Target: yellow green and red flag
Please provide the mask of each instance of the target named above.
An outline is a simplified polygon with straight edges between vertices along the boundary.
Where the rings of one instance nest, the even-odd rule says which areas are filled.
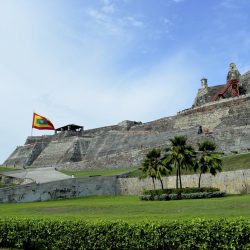
[[[35,113],[33,113],[33,119],[32,128],[35,128],[41,130],[53,130],[55,129],[53,125],[50,120],[42,116]]]

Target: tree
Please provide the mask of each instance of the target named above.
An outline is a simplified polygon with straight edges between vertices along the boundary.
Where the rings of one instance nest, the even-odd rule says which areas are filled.
[[[216,175],[217,171],[221,171],[222,169],[222,161],[220,158],[220,154],[216,152],[215,153],[216,146],[217,145],[213,142],[209,140],[206,140],[198,144],[198,148],[200,155],[198,160],[198,164],[196,165],[195,170],[200,169],[200,172],[198,184],[199,189],[201,185],[201,178],[202,174],[207,173],[208,171],[214,176]]]
[[[168,171],[171,169],[167,167],[168,166],[162,164],[162,160],[161,151],[160,149],[152,149],[152,150],[148,152],[140,168],[139,168],[142,172],[141,178],[151,177],[152,179],[153,185],[155,190],[155,180],[157,179],[159,180],[161,184],[161,188],[163,189],[163,182],[162,177],[167,175]]]
[[[181,170],[184,169],[193,169],[195,165],[195,161],[196,157],[195,153],[193,149],[190,145],[187,144],[187,138],[184,136],[175,136],[174,138],[170,139],[170,144],[171,142],[170,148],[166,148],[166,154],[164,158],[165,158],[163,162],[167,165],[171,165],[172,167],[176,169],[176,188],[180,187],[181,189],[182,187],[181,174]]]

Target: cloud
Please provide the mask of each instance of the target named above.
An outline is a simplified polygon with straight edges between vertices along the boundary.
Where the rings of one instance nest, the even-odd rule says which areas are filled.
[[[123,24],[128,26],[132,26],[138,28],[143,28],[145,26],[143,22],[141,21],[140,21],[134,17],[130,16],[126,16],[128,17],[124,17],[122,21]]]
[[[110,5],[106,4],[108,5],[104,5],[101,9],[97,9],[89,8],[86,12],[89,17],[94,21],[97,26],[96,29],[103,29],[110,34],[114,36],[116,36],[123,39],[128,37],[129,36],[131,37],[132,32],[131,29],[140,29],[145,27],[145,23],[141,20],[134,16],[130,15],[120,15],[118,16],[114,15],[115,9],[113,4]],[[90,23],[90,25],[93,30],[93,23]]]
[[[240,6],[238,2],[233,0],[222,0],[220,3],[223,8],[230,9],[238,9]]]
[[[176,3],[184,2],[184,0],[171,0]]]
[[[111,2],[113,1],[107,0],[102,0],[101,2],[103,3],[102,10],[103,12],[108,13],[114,13],[115,11],[115,7],[113,3]]]

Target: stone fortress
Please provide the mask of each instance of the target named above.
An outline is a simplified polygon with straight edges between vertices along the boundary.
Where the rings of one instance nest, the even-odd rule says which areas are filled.
[[[186,135],[190,143],[196,146],[198,142],[208,138],[216,142],[219,151],[226,153],[232,153],[246,151],[250,151],[250,70],[241,76],[234,64],[230,64],[230,69],[227,78],[227,84],[209,87],[205,78],[201,79],[201,88],[199,89],[192,108],[187,109],[177,113],[177,115],[160,119],[150,122],[145,123],[130,121],[124,121],[116,125],[86,130],[83,127],[71,124],[57,129],[55,135],[43,136],[32,136],[28,137],[24,145],[16,148],[3,165],[13,165],[33,168],[42,167],[51,167],[76,169],[97,168],[114,168],[135,166],[139,164],[149,149],[156,147],[161,148],[168,146],[169,139],[177,135]]]

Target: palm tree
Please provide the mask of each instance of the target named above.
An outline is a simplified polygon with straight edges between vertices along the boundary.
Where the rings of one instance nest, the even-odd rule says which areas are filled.
[[[200,153],[200,156],[197,164],[195,170],[200,169],[200,172],[198,184],[199,189],[201,185],[201,175],[209,171],[213,176],[215,176],[217,172],[222,170],[222,161],[220,158],[220,154],[216,152],[214,152],[216,148],[216,144],[214,142],[207,140],[204,141],[198,144],[198,149]]]
[[[171,147],[166,149],[166,153],[164,161],[163,161],[165,164],[173,166],[176,170],[176,188],[180,187],[181,189],[182,187],[181,174],[181,169],[189,169],[194,168],[196,155],[193,149],[190,145],[187,144],[187,138],[184,136],[175,136],[174,138],[170,139],[171,145],[169,146]]]
[[[168,164],[168,165],[163,164],[163,158],[162,158],[156,168],[156,178],[160,181],[162,190],[164,188],[163,186],[163,182],[162,177],[166,176],[172,171],[172,167]]]
[[[148,152],[143,162],[141,167],[139,168],[142,172],[142,174],[140,178],[145,178],[149,176],[153,179],[152,180],[154,188],[155,190],[155,180],[157,179],[159,180],[161,184],[161,188],[163,189],[163,182],[162,177],[167,175],[167,173],[171,169],[162,164],[161,150],[159,149],[152,149],[152,150]]]

